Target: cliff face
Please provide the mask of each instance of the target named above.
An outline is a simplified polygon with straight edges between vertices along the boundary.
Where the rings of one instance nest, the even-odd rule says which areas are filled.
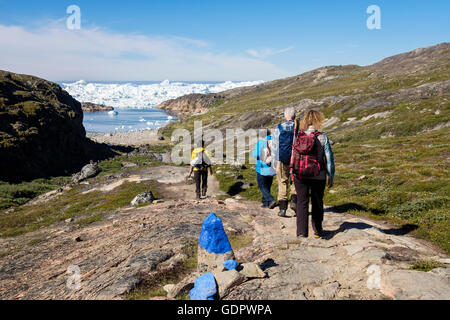
[[[95,112],[103,112],[110,111],[114,110],[114,108],[109,106],[101,105],[93,103],[87,102],[83,102],[85,103],[81,103],[83,113],[84,112],[90,112],[88,113]]]
[[[191,94],[178,98],[169,100],[164,102],[157,106],[158,109],[170,111],[173,114],[179,117],[184,117],[189,116],[195,114],[200,114],[206,112],[208,108],[220,102],[223,97],[217,94]]]
[[[7,181],[16,181],[38,177],[65,174],[77,169],[88,160],[86,154],[86,133],[82,123],[83,115],[80,103],[73,98],[57,84],[32,76],[16,74],[0,70],[0,180]]]

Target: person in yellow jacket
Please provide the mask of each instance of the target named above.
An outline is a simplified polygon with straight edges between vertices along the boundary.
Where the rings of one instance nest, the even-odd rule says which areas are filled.
[[[194,173],[194,179],[196,186],[196,198],[200,200],[201,196],[205,197],[207,192],[208,168],[211,175],[213,174],[213,172],[210,157],[208,153],[204,147],[204,141],[202,141],[197,148],[192,151],[191,158],[191,163],[190,167],[189,178],[193,175],[191,174]]]

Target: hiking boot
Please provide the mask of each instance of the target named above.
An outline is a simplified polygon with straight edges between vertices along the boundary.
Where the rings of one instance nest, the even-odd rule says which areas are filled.
[[[278,214],[279,217],[286,217],[286,210],[282,209],[281,208]]]
[[[200,194],[196,194],[196,199],[198,200],[202,199],[201,198]]]
[[[269,208],[272,209],[276,208],[278,205],[278,203],[274,201],[270,204],[269,203]]]
[[[203,190],[202,191],[202,196],[205,197],[207,192],[207,190],[205,189]]]
[[[278,216],[282,217],[286,217],[287,205],[287,201],[285,200],[280,200],[279,202],[279,206],[280,210],[278,214]]]
[[[292,195],[291,198],[290,207],[296,214],[297,210],[297,195]]]

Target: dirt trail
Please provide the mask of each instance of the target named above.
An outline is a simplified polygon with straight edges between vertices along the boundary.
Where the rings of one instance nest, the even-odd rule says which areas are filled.
[[[197,242],[203,219],[213,211],[221,218],[228,236],[241,234],[253,237],[253,243],[249,246],[235,251],[236,258],[241,262],[253,261],[259,263],[267,274],[267,278],[250,280],[234,288],[226,299],[450,299],[450,258],[428,244],[408,236],[403,230],[350,215],[327,211],[324,218],[325,239],[296,239],[295,234],[295,218],[279,218],[275,210],[263,209],[254,201],[218,200],[223,194],[215,177],[210,177],[208,198],[200,201],[194,200],[194,185],[186,185],[184,179],[188,172],[185,167],[163,166],[133,171],[126,176],[87,186],[85,190],[109,190],[112,185],[119,185],[121,179],[146,180],[158,181],[166,198],[162,202],[141,208],[127,207],[117,210],[98,222],[85,226],[79,226],[76,219],[69,223],[63,221],[30,233],[13,238],[0,238],[0,246],[11,249],[15,252],[0,259],[0,299],[121,299],[144,278],[169,270],[186,258],[182,249]],[[418,260],[440,261],[445,267],[426,272],[409,270],[412,263]],[[79,269],[79,287],[74,287],[71,281]],[[26,244],[36,238],[42,238],[41,242],[32,245]]]

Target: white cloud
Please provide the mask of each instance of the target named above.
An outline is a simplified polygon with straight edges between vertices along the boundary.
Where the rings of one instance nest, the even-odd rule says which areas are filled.
[[[172,79],[170,80],[268,80],[288,76],[287,72],[256,56],[252,58],[241,54],[215,53],[211,45],[201,40],[178,37],[147,36],[141,35],[115,33],[98,28],[91,28],[71,31],[66,28],[63,22],[59,21],[40,28],[31,30],[20,26],[0,26],[0,69],[39,76],[51,80],[121,80],[128,81]]]
[[[265,48],[260,50],[252,49],[248,49],[246,52],[250,55],[258,59],[264,59],[270,56],[271,56],[279,54],[292,50],[294,47],[292,46],[287,48],[279,50],[274,50],[269,48]]]

